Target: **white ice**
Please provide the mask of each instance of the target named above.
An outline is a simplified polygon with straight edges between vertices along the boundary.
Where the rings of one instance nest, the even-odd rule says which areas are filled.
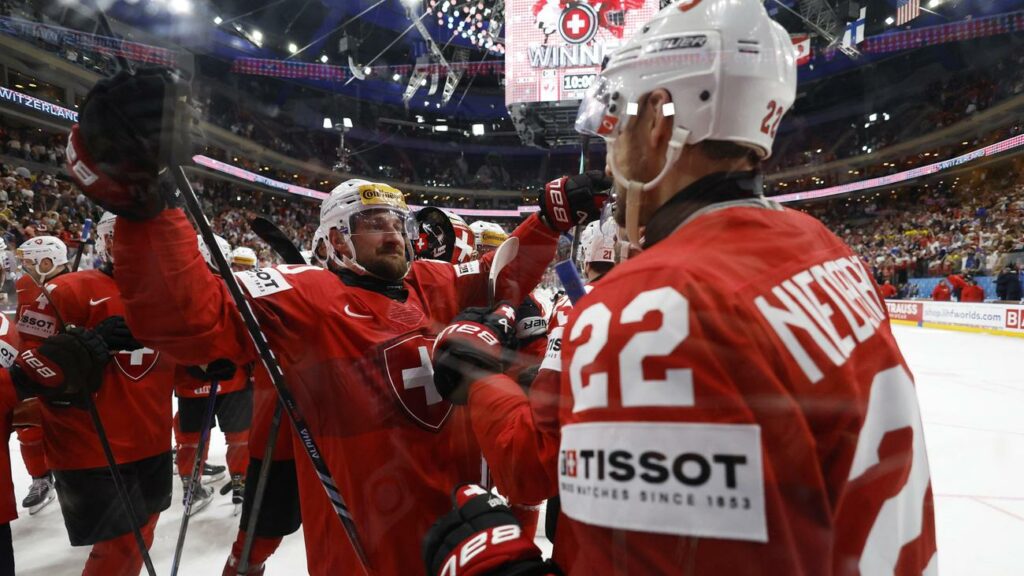
[[[1024,339],[896,326],[895,334],[916,378],[929,455],[936,506],[940,573],[944,575],[1017,576],[1024,574],[1024,556],[1018,547],[1024,543],[1024,377],[1020,362],[1024,361]],[[12,525],[18,575],[27,576],[79,575],[89,549],[70,548],[56,501],[33,517],[24,512]],[[191,519],[180,575],[219,575],[238,526],[229,497],[217,495],[214,503]],[[181,486],[176,480],[172,507],[161,515],[152,550],[158,575],[169,574],[172,554],[181,518]],[[305,573],[305,556],[301,532],[288,537],[268,564],[267,575],[289,575]],[[17,501],[25,496],[30,480],[22,464],[16,438],[12,435],[10,444]],[[224,464],[224,437],[214,430],[210,461]]]

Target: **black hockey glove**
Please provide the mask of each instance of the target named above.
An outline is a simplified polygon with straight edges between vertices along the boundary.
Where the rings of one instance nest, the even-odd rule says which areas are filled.
[[[186,367],[187,373],[195,379],[207,382],[217,381],[220,382],[230,381],[236,375],[237,367],[232,361],[221,358],[208,363],[205,369],[200,366],[190,366]]]
[[[500,303],[492,310],[483,306],[464,309],[437,337],[433,350],[434,381],[438,394],[456,404],[465,404],[468,384],[485,376],[503,371],[505,349],[514,345],[515,310],[507,303]]]
[[[540,196],[540,209],[546,223],[555,231],[564,232],[575,226],[585,224],[598,218],[604,205],[608,200],[613,182],[600,171],[592,170],[584,173],[557,179],[547,183],[545,190]]]
[[[78,125],[72,127],[66,154],[68,170],[89,198],[104,208],[120,216],[137,220],[151,218],[175,201],[174,186],[161,185],[158,174],[176,161],[172,154],[186,156],[189,148],[189,125],[185,107],[176,108],[176,103],[187,95],[187,87],[173,71],[163,68],[143,68],[131,73],[124,70],[111,78],[98,81],[89,92],[81,107]]]
[[[516,337],[519,347],[526,345],[541,337],[546,336],[547,332],[547,322],[540,307],[531,293],[518,308],[516,312]]]
[[[107,348],[112,351],[131,351],[143,348],[143,345],[134,338],[123,316],[112,316],[103,320],[95,326],[93,330],[101,337],[106,344]]]
[[[39,397],[54,405],[85,407],[85,395],[96,392],[102,382],[103,371],[110,358],[110,353],[102,338],[93,331],[71,326],[66,332],[49,337],[36,349],[23,351],[18,357],[15,365],[10,368],[12,378],[21,398]]]
[[[436,521],[425,537],[422,550],[427,575],[456,574],[463,576],[559,576],[563,574],[554,563],[543,561],[540,550],[534,543],[531,535],[523,534],[518,521],[502,498],[477,485],[469,484],[457,487],[453,494],[453,510]]]

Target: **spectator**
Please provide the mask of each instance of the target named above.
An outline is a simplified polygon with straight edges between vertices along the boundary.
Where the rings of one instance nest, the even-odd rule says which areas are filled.
[[[977,283],[972,276],[968,275],[965,278],[966,284],[961,291],[960,302],[984,302],[985,298],[984,289],[980,286]]]
[[[999,300],[1019,302],[1022,298],[1022,291],[1020,279],[1018,272],[1013,264],[1007,264],[997,278],[996,283],[996,293]]]
[[[934,301],[939,301],[948,302],[951,298],[951,293],[949,285],[945,280],[940,279],[933,290],[930,298]]]
[[[884,299],[889,299],[897,297],[898,292],[896,287],[892,285],[890,281],[887,278],[880,287],[880,292]]]

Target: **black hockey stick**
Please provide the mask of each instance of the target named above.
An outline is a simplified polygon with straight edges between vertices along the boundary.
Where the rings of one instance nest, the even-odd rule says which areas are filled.
[[[126,486],[115,458],[107,435],[90,390],[84,394],[87,408],[114,482],[117,493],[131,524],[135,539],[149,576],[156,576],[156,572],[143,537],[140,527],[136,521],[137,516]],[[53,309],[55,317],[59,325],[61,331],[66,332],[69,326],[64,322],[46,287],[29,274],[28,275],[40,290],[42,294]]]
[[[300,251],[275,224],[265,217],[258,216],[248,221],[253,232],[262,240],[271,247],[274,252],[279,255],[286,264],[307,264]]]
[[[80,241],[75,254],[71,271],[74,272],[78,271],[85,246],[89,238],[93,222],[90,218],[86,218],[83,224],[82,228]]]
[[[268,432],[266,444],[246,527],[246,533],[239,563],[238,574],[244,574],[248,572],[252,547],[254,543],[256,527],[261,510],[271,467],[282,415],[282,404],[277,402]],[[305,260],[300,251],[274,223],[262,216],[250,220],[250,227],[257,236],[271,247],[286,264],[305,264]]]
[[[185,498],[184,512],[173,557],[170,576],[177,575],[197,486],[201,484],[200,477],[203,466],[203,456],[210,433],[213,421],[219,383],[216,379],[210,382],[209,396],[206,404],[203,425],[196,453],[193,459],[193,467],[188,488],[188,493]]]

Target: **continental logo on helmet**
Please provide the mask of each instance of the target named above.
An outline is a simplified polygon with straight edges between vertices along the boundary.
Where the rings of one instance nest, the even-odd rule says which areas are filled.
[[[402,192],[394,188],[384,184],[369,184],[358,187],[361,204],[365,206],[374,205],[380,205],[398,207],[403,209],[407,209],[406,203]]]
[[[496,247],[501,245],[509,237],[506,233],[494,230],[484,230],[482,234],[480,243],[483,245]]]

